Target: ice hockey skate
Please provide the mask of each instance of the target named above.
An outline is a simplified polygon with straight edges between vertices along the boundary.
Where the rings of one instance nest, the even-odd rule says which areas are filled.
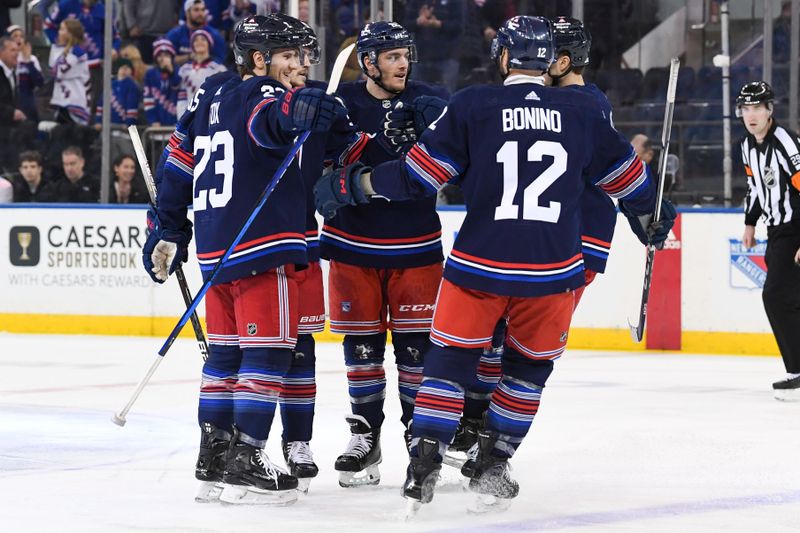
[[[786,379],[773,383],[774,399],[782,401],[800,401],[800,376],[788,377]]]
[[[407,477],[403,487],[403,495],[407,500],[406,519],[413,517],[418,512],[422,505],[432,501],[434,490],[441,468],[440,444],[438,440],[422,436],[417,443],[417,455],[411,457],[407,472]]]
[[[464,418],[461,422],[456,432],[453,442],[448,448],[443,459],[443,463],[457,469],[461,469],[469,458],[469,451],[477,442],[477,436],[478,432],[483,426],[482,420],[474,419]]]
[[[380,481],[380,474],[378,466],[382,461],[380,445],[380,428],[372,429],[364,417],[357,415],[350,415],[346,417],[351,430],[351,437],[346,449],[335,461],[335,470],[339,472],[339,485],[346,488],[368,485],[377,485]]]
[[[317,476],[319,470],[313,460],[313,456],[308,442],[300,441],[293,441],[289,442],[283,442],[282,446],[284,457],[291,475],[297,478],[298,484],[298,490],[305,494],[308,492],[309,486],[312,479]]]
[[[251,445],[240,441],[238,431],[234,430],[234,436],[227,451],[225,468],[223,476],[224,488],[219,498],[222,502],[232,504],[271,505],[279,506],[293,504],[297,499],[297,492],[298,482],[297,478],[286,473],[270,461],[263,449]]]
[[[225,465],[225,456],[229,443],[229,433],[218,429],[213,423],[206,422],[201,425],[201,437],[200,450],[196,464],[195,477],[202,482],[194,500],[200,503],[208,503],[218,501],[223,488],[222,478]]]
[[[477,453],[474,463],[474,468],[471,473],[469,485],[469,490],[476,494],[476,498],[468,509],[469,512],[478,514],[505,510],[510,506],[511,500],[519,494],[519,484],[510,476],[510,468],[507,458],[496,457],[491,454],[498,437],[490,432],[481,431],[478,436]]]

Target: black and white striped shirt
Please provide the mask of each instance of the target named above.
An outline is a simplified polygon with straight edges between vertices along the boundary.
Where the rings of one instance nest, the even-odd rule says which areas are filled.
[[[780,126],[773,120],[773,124],[762,143],[758,144],[754,136],[748,134],[741,143],[742,156],[747,176],[748,190],[745,203],[745,224],[754,226],[762,215],[767,226],[774,226],[790,222],[796,218],[800,221],[800,141],[795,133]]]

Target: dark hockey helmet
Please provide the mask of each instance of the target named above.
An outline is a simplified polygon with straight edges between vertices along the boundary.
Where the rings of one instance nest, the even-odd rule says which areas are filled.
[[[541,71],[546,72],[555,59],[555,50],[551,20],[542,17],[528,16],[516,16],[506,21],[498,31],[496,36],[492,42],[490,56],[493,61],[498,62],[504,49],[508,50],[508,68]]]
[[[417,62],[416,48],[413,36],[401,25],[395,22],[387,21],[379,21],[365,25],[358,35],[356,46],[357,60],[363,72],[368,74],[363,59],[368,56],[371,62],[376,65],[378,55],[380,51],[399,48],[409,48],[409,63]]]
[[[763,81],[754,81],[746,84],[742,87],[736,99],[736,116],[741,118],[741,107],[745,105],[755,105],[763,103],[772,111],[772,103],[774,99],[774,94],[770,85]]]
[[[562,53],[568,54],[573,67],[581,67],[589,64],[589,56],[591,45],[591,37],[589,32],[584,26],[583,22],[577,19],[561,16],[552,21],[554,36],[556,57]]]
[[[309,30],[313,34],[309,26],[297,19],[281,13],[275,13],[266,16],[258,15],[246,18],[237,23],[233,35],[233,50],[236,64],[250,68],[254,68],[250,52],[257,51],[264,55],[266,63],[270,63],[272,51],[284,49],[300,49],[302,61],[303,48],[309,46]]]

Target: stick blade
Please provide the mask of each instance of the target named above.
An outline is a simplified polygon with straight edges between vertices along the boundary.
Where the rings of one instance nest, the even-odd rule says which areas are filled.
[[[326,92],[328,94],[332,94],[337,91],[345,66],[352,52],[356,45],[353,42],[352,44],[343,49],[338,55],[334,64],[328,86]]]
[[[112,422],[116,425],[122,427],[124,427],[126,423],[126,419],[119,414],[115,412],[111,419]]]
[[[628,323],[632,339],[634,342],[639,343],[642,341],[643,335],[643,329],[638,325],[633,325],[628,318]]]

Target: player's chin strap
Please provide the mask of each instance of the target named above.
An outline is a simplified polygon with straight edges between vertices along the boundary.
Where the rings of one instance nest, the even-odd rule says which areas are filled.
[[[382,80],[383,74],[377,62],[373,65],[379,74],[376,76],[370,76],[368,73],[364,72],[366,76],[376,83],[379,87],[388,92],[394,95],[399,95],[404,91],[410,77],[411,72],[412,71],[410,62],[408,69],[406,73],[406,79],[403,89],[399,90],[390,89],[390,88],[383,84]]]
[[[560,86],[560,80],[573,71],[573,66],[571,62],[568,68],[563,74],[556,75],[549,71],[548,73],[553,82],[553,86]]]

